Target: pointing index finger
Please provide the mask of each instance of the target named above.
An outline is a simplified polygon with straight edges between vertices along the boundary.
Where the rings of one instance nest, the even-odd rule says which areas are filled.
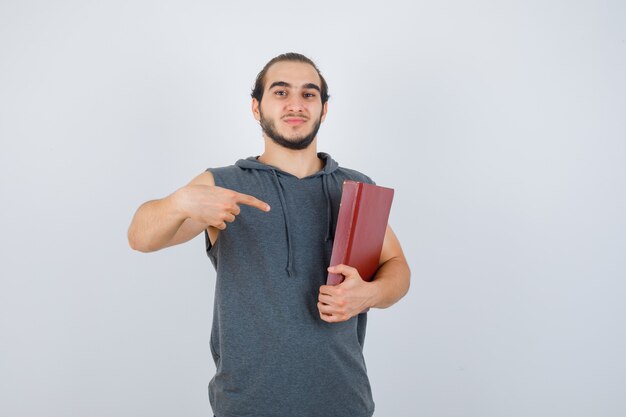
[[[237,193],[236,198],[236,202],[239,204],[243,204],[254,207],[261,210],[266,212],[270,210],[270,206],[266,203],[250,195],[245,194],[241,193]]]

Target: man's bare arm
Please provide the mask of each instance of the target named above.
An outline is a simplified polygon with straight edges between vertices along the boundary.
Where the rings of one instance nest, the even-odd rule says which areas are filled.
[[[155,251],[170,246],[188,241],[206,229],[208,225],[192,220],[180,209],[181,188],[165,198],[149,201],[141,205],[136,212],[128,230],[128,239],[130,248],[144,252]],[[212,174],[207,171],[194,178],[188,185],[204,185],[211,186],[215,184]]]
[[[195,178],[188,184],[163,199],[149,201],[140,206],[135,214],[128,231],[128,240],[131,248],[144,252],[149,252],[189,241],[207,228],[214,242],[219,230],[226,229],[226,223],[234,221],[240,211],[239,204],[246,204],[265,211],[269,211],[269,205],[251,196],[215,186],[212,174],[207,170]]]
[[[374,278],[371,282],[376,289],[374,298],[371,307],[378,308],[387,308],[394,304],[407,294],[410,286],[410,270],[407,262],[399,242],[392,229],[388,226],[386,232],[380,260],[380,266]]]

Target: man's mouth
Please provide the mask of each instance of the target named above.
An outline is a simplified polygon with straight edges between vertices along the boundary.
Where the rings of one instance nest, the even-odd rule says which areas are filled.
[[[303,123],[307,121],[306,120],[305,118],[295,117],[286,117],[282,119],[288,124],[293,125],[298,125]]]

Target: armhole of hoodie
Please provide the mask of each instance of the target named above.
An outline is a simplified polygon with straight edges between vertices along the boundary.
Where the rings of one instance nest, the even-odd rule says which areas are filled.
[[[208,234],[208,230],[206,229],[204,230],[205,240],[205,249],[208,255],[210,251],[211,251],[214,246],[211,242]]]
[[[219,233],[215,243],[212,243],[209,236],[208,232],[208,228],[204,229],[205,243],[205,249],[208,256],[210,256],[210,254],[213,250],[217,244],[217,242],[219,239]],[[214,183],[216,186],[217,184],[215,170],[212,168],[207,168],[204,172],[209,172],[213,175]]]

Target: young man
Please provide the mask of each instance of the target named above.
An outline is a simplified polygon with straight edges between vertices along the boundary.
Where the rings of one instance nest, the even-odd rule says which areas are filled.
[[[341,167],[327,154],[317,152],[317,132],[328,111],[328,95],[326,82],[313,62],[300,54],[290,53],[273,58],[259,74],[252,95],[252,113],[262,128],[266,148],[261,156],[240,160],[233,166],[209,169],[169,196],[144,203],[136,212],[128,232],[130,247],[147,252],[186,242],[204,231],[208,255],[217,271],[214,312],[210,347],[217,371],[209,385],[210,402],[216,417],[368,417],[373,414],[374,404],[362,352],[365,335],[368,308],[388,308],[408,292],[410,272],[399,242],[390,227],[386,233],[378,270],[372,282],[363,281],[356,270],[348,265],[329,265],[343,181],[347,179],[371,183],[370,178],[356,171]],[[338,286],[324,285],[328,271],[343,274],[346,279]]]

